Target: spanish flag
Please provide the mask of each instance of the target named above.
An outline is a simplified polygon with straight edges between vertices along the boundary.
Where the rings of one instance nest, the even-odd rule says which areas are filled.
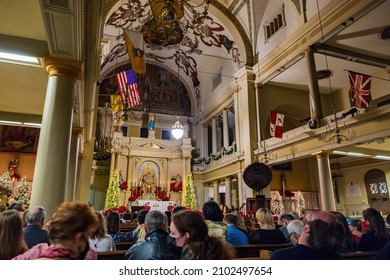
[[[146,63],[144,59],[144,43],[143,39],[142,34],[141,32],[133,31],[126,29],[123,28],[124,40],[125,40],[131,65],[134,72],[140,74],[146,74]]]
[[[113,111],[120,111],[124,110],[124,106],[122,102],[121,96],[119,95],[110,95],[111,107]]]

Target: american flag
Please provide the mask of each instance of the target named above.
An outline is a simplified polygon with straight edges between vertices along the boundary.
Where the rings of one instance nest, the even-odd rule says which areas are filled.
[[[351,101],[351,106],[354,107],[361,108],[365,108],[369,107],[369,102],[371,99],[371,93],[370,89],[371,85],[371,76],[366,75],[357,73],[356,72],[348,71],[349,73],[349,78],[351,89],[350,87]]]
[[[136,80],[136,76],[135,72],[131,69],[127,69],[129,70],[126,70],[116,74],[116,79],[119,91],[123,104],[125,104],[126,108],[131,108],[139,105],[141,102],[140,98],[137,84]]]

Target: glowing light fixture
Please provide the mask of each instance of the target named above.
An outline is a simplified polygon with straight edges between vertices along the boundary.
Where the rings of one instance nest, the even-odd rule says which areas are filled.
[[[180,122],[179,119],[179,117],[176,117],[177,119],[175,123],[172,127],[172,134],[174,138],[178,140],[179,139],[183,137],[184,132],[184,128]]]

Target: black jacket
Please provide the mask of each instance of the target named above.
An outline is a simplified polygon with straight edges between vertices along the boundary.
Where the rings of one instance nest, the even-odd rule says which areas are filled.
[[[48,234],[47,231],[43,230],[37,225],[29,225],[23,229],[23,233],[24,239],[29,249],[36,245],[40,243],[45,243],[49,244]]]
[[[146,236],[145,241],[139,241],[130,248],[126,253],[125,258],[129,260],[171,260],[180,259],[181,255],[181,248],[175,246],[175,239],[169,236],[168,233],[161,229],[157,229],[149,232]]]

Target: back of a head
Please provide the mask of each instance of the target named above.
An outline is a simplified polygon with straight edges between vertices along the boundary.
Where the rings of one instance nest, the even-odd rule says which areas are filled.
[[[345,231],[341,224],[337,221],[329,223],[323,220],[315,219],[309,223],[310,229],[310,233],[307,240],[309,246],[318,251],[323,252],[329,252],[333,253],[340,250],[342,248],[345,238]]]
[[[146,214],[145,221],[145,225],[147,226],[149,233],[152,229],[153,230],[161,229],[167,231],[168,224],[167,222],[167,218],[165,214],[158,210],[152,210]]]
[[[279,217],[279,221],[285,221],[283,220],[290,222],[294,220],[294,218],[291,214],[285,213],[283,215],[282,213]]]
[[[289,234],[295,233],[296,234],[299,236],[300,236],[303,230],[304,226],[303,222],[300,220],[292,220],[287,226],[287,230]]]
[[[295,220],[299,220],[300,218],[299,214],[295,211],[290,211],[289,214],[293,216]]]
[[[223,215],[222,211],[219,206],[215,201],[210,200],[203,204],[203,206],[202,211],[205,219],[208,220],[219,222],[222,222],[223,220]]]
[[[370,232],[374,232],[374,235],[379,238],[386,239],[389,237],[386,227],[385,222],[380,212],[374,208],[368,208],[364,210],[363,209],[362,215],[364,219],[364,220],[368,221],[368,223],[366,231]]]
[[[94,239],[99,239],[103,238],[106,234],[107,233],[107,229],[104,216],[103,215],[103,214],[98,211],[95,211],[95,214],[98,219],[98,223],[97,223],[95,231],[92,233],[91,238]]]
[[[33,207],[28,210],[27,211],[25,217],[25,222],[29,225],[39,225],[45,219],[46,213],[45,209],[41,206],[37,206]]]
[[[106,221],[108,233],[115,233],[119,232],[120,224],[120,220],[119,213],[114,211],[110,212],[109,212],[106,217]]]
[[[23,224],[22,220],[19,215],[18,211],[14,210],[8,210],[0,213],[0,259],[10,259],[23,252],[26,247],[24,243],[23,234]]]
[[[51,225],[49,233],[49,238],[51,242],[55,244],[59,242],[69,240],[73,240],[78,233],[88,233],[91,229],[95,228],[98,221],[98,219],[95,214],[91,207],[87,204],[82,202],[64,202],[57,208],[55,212],[51,221]]]
[[[178,231],[182,234],[189,233],[189,238],[188,242],[190,243],[193,241],[198,242],[204,240],[208,234],[208,227],[203,218],[199,214],[194,211],[190,210],[184,210],[172,215],[171,219]]]
[[[232,213],[229,213],[225,214],[224,218],[224,222],[228,225],[232,225],[237,226],[238,222],[238,218],[237,215],[236,215]]]
[[[349,228],[348,223],[346,217],[341,213],[336,211],[332,211],[329,213],[332,213],[336,218],[339,224],[340,223],[341,224],[344,230],[345,234],[345,238],[343,244],[342,252],[350,252],[355,250],[356,244],[353,237],[351,230]]]
[[[175,206],[172,210],[172,215],[180,211],[185,210],[185,207],[181,206]]]
[[[137,222],[142,225],[143,224],[145,223],[145,218],[148,212],[146,209],[142,209],[138,212],[137,217]]]
[[[272,214],[270,210],[266,208],[261,208],[256,211],[256,218],[259,223],[261,227],[270,227],[274,226],[274,224]]]

